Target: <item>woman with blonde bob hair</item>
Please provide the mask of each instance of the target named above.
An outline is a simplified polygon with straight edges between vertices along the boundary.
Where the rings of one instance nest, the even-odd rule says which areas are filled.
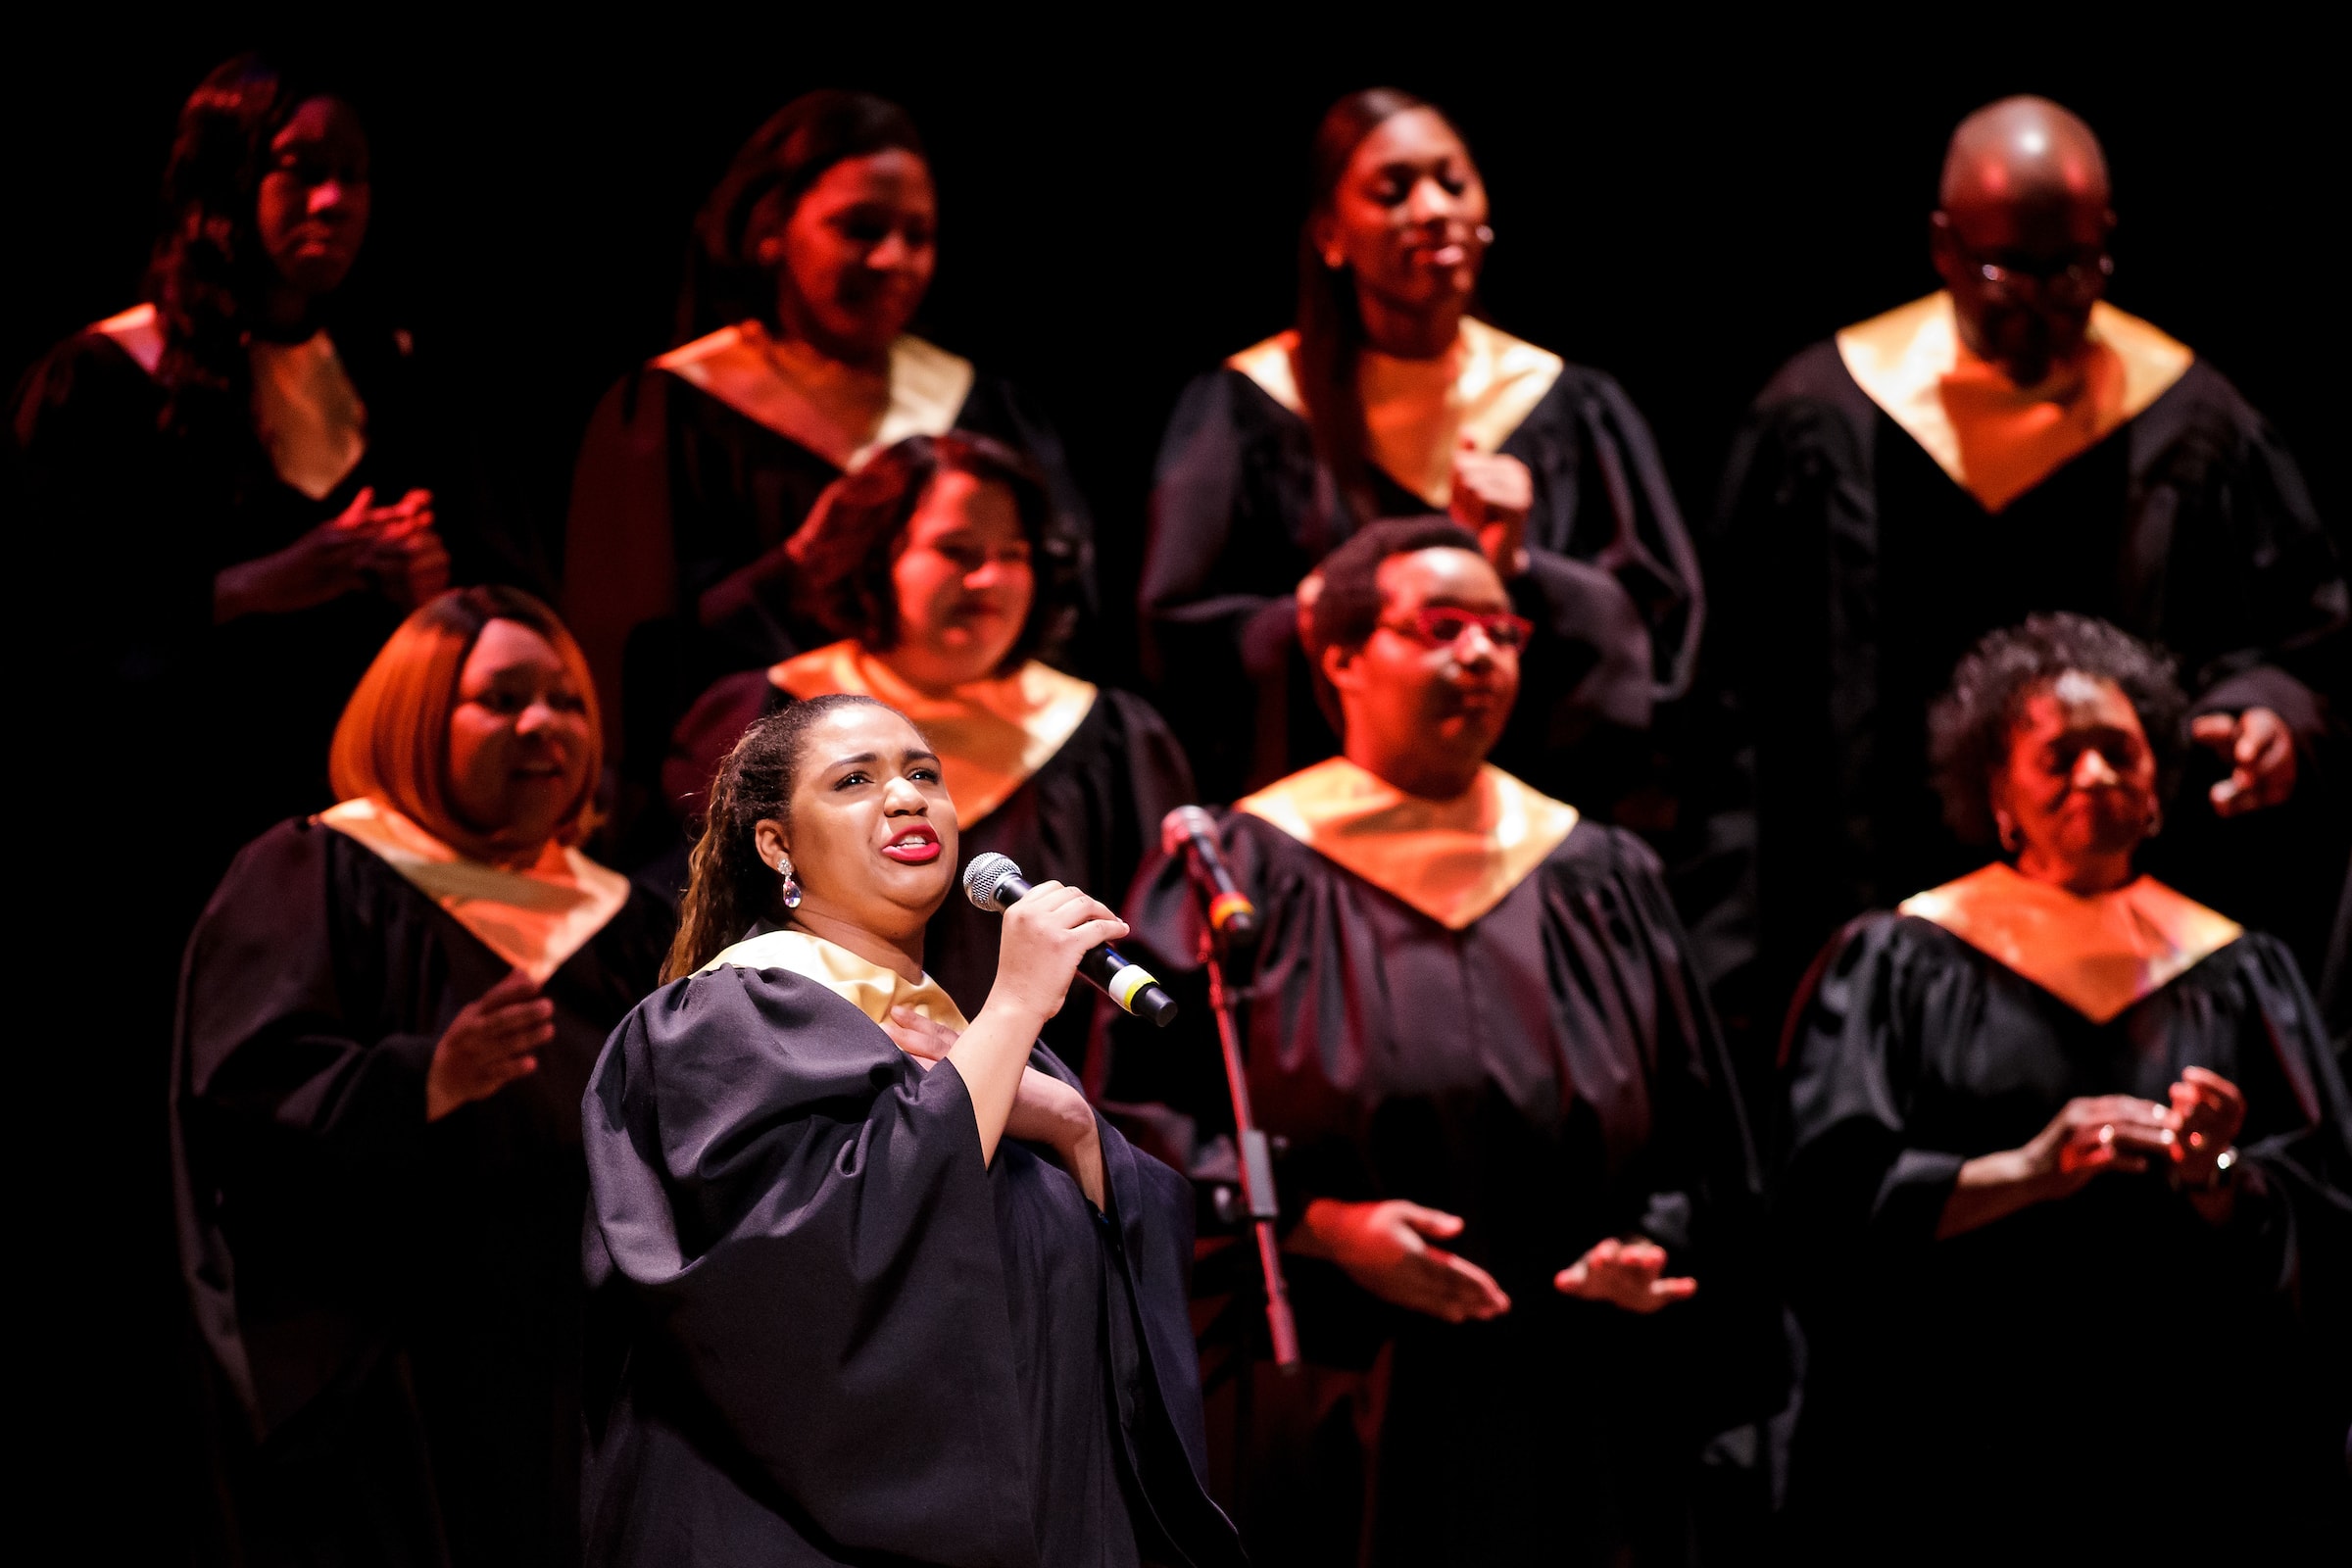
[[[329,757],[337,806],[274,827],[244,849],[206,910],[187,951],[175,1045],[173,1132],[181,1260],[226,1423],[219,1436],[231,1536],[254,1561],[537,1562],[576,1558],[581,1297],[576,1251],[585,1185],[578,1105],[605,1035],[655,983],[672,924],[663,908],[580,853],[602,748],[594,695],[579,648],[548,607],[513,589],[479,587],[444,593],[411,614],[375,658],[345,709]]]

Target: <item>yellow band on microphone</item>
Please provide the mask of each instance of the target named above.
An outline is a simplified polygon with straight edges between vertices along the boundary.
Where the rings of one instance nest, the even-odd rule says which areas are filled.
[[[1124,1010],[1133,1012],[1133,998],[1144,988],[1156,983],[1155,977],[1139,965],[1130,964],[1112,976],[1106,989],[1114,1002]]]
[[[1254,913],[1254,906],[1250,900],[1237,891],[1220,895],[1209,906],[1209,918],[1212,929],[1222,931],[1227,922],[1238,913]]]

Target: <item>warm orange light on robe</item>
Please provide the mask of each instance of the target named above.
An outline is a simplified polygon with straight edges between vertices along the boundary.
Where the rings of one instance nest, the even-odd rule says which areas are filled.
[[[1260,818],[1450,930],[1463,930],[1496,906],[1569,836],[1580,818],[1574,808],[1541,794],[1494,765],[1483,766],[1472,789],[1453,801],[1434,802],[1409,795],[1343,757],[1308,767],[1236,803],[1235,808]]]
[[[2120,890],[2086,897],[2026,877],[1999,861],[1902,903],[1897,912],[1934,922],[2102,1025],[2244,934],[2238,924],[2143,875]]]

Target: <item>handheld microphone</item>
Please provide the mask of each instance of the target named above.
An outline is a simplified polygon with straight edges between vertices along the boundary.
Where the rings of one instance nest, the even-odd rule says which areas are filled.
[[[1207,916],[1212,930],[1232,946],[1245,947],[1254,942],[1258,930],[1254,905],[1238,887],[1224,859],[1217,825],[1208,812],[1197,806],[1182,806],[1168,812],[1161,824],[1161,847],[1167,856],[1186,855],[1191,873],[1209,895]]]
[[[1178,1005],[1149,971],[1123,957],[1109,944],[1099,944],[1086,952],[1078,963],[1078,973],[1126,1011],[1163,1028],[1176,1016]],[[1033,890],[1015,862],[1002,854],[986,853],[974,858],[964,872],[963,885],[970,902],[985,911],[999,913]]]

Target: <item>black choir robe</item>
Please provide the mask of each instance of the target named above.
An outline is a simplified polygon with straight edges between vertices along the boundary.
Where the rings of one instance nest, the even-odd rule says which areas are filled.
[[[1966,905],[1971,885],[2026,880],[2000,865],[1890,912],[1864,916],[1834,941],[1790,1017],[1785,1088],[1792,1141],[1781,1196],[1792,1291],[1810,1352],[1789,1485],[1802,1561],[2057,1561],[2115,1551],[2118,1533],[2146,1535],[2168,1559],[2281,1563],[2338,1561],[2352,1516],[2343,1464],[2352,1355],[2352,1108],[2311,995],[2285,949],[2144,881],[2132,897],[2155,906],[2136,947],[2065,930],[2093,923],[2095,902],[2028,886],[2020,903],[2075,904],[2074,916],[2016,937]],[[2123,1094],[2158,1101],[2191,1063],[2234,1082],[2248,1100],[2235,1212],[2224,1228],[2209,1227],[2158,1173],[2101,1175],[2078,1192],[1944,1241],[1934,1232],[1964,1161],[2028,1143],[2072,1097]],[[2162,904],[2185,906],[2191,924],[2166,918]],[[1999,949],[2047,983],[2034,981],[1987,949]]]
[[[1323,1262],[1287,1259],[1308,1376],[1259,1380],[1245,1535],[1261,1560],[1299,1563],[1683,1562],[1697,1453],[1704,1438],[1771,1407],[1778,1323],[1757,1293],[1759,1176],[1731,1072],[1653,855],[1629,832],[1589,821],[1491,768],[1481,786],[1504,804],[1496,833],[1465,830],[1455,807],[1413,802],[1335,759],[1221,814],[1227,858],[1262,922],[1253,972],[1238,990],[1250,1093],[1259,1124],[1282,1143],[1275,1169],[1286,1228],[1312,1200],[1407,1200],[1462,1216],[1466,1229],[1448,1246],[1494,1276],[1514,1304],[1499,1320],[1454,1325],[1387,1305]],[[1230,1107],[1198,951],[1203,916],[1181,863],[1155,858],[1139,881],[1122,949],[1162,978],[1186,1011],[1164,1032],[1108,1011],[1097,1094],[1129,1126],[1148,1129],[1205,1182],[1233,1183]],[[1602,1237],[1654,1238],[1701,1287],[1694,1298],[1645,1317],[1557,1294],[1551,1279]],[[1253,811],[1352,793],[1363,803],[1331,841],[1372,880]],[[1245,1245],[1225,1259],[1243,1292],[1254,1291],[1254,1252]],[[1372,1369],[1350,1399],[1338,1369]],[[1373,1434],[1364,1469],[1353,1469],[1357,1433]]]
[[[761,928],[707,967],[650,997],[612,1033],[582,1107],[593,1190],[587,1257],[611,1377],[600,1377],[587,1517],[592,1565],[905,1563],[1050,1568],[1165,1562],[1215,1568],[1242,1561],[1231,1527],[1202,1490],[1200,1406],[1186,1306],[1192,1201],[1182,1178],[1102,1128],[1106,1208],[1098,1212],[1053,1157],[1007,1138],[984,1166],[970,1099],[952,1060],[923,1071],[873,1021],[903,1004],[956,1028],[963,1021],[929,979],[918,987],[803,933]],[[1074,1083],[1042,1047],[1031,1064]]]
[[[1724,745],[1746,771],[1753,799],[1722,813],[1721,841],[1754,848],[1754,885],[1732,900],[1750,911],[1728,917],[1765,948],[1759,1015],[1773,1017],[1810,956],[1847,918],[1966,871],[1978,858],[1946,830],[1928,777],[1926,712],[1960,658],[1983,634],[2039,612],[2068,611],[2103,617],[2173,652],[2199,710],[2274,708],[2306,748],[2301,791],[2290,807],[2222,823],[2199,797],[2219,764],[2200,747],[2150,863],[2194,896],[2287,936],[2314,965],[2341,874],[2347,819],[2340,788],[2314,760],[2329,746],[2327,702],[2343,700],[2346,632],[2352,610],[2339,561],[2293,462],[2273,429],[2217,369],[2147,326],[2101,308],[2126,350],[2150,337],[2165,390],[2028,487],[1990,510],[1858,383],[1837,341],[1815,344],[1780,370],[1753,407],[1731,454],[1709,572],[1742,588],[1718,604],[1710,681],[1738,705],[1738,735]]]
[[[57,788],[113,787],[113,780],[80,764],[112,741],[122,714],[142,714],[157,753],[173,757],[173,789],[185,828],[165,865],[145,858],[144,885],[170,882],[190,921],[237,850],[271,823],[333,804],[325,766],[331,732],[358,678],[405,612],[380,593],[360,589],[305,611],[214,624],[214,576],[224,567],[272,554],[342,511],[367,486],[388,507],[414,486],[435,490],[437,514],[461,572],[473,558],[451,514],[464,509],[428,413],[409,335],[338,323],[324,329],[351,390],[364,402],[364,445],[352,466],[320,496],[282,478],[251,416],[164,430],[167,391],[154,374],[164,343],[145,306],[69,337],[29,371],[13,408],[21,476],[21,531],[32,553],[33,575],[65,600],[48,656],[79,673],[73,702],[59,705],[68,731],[52,744]],[[141,786],[126,786],[125,807],[145,799]]]
[[[723,674],[765,666],[826,640],[794,612],[790,564],[781,551],[825,488],[868,449],[816,419],[796,439],[683,375],[697,347],[744,328],[729,328],[642,367],[612,387],[591,417],[575,471],[565,550],[564,611],[595,664],[624,781],[649,792],[655,785],[671,730],[703,691]],[[1093,622],[1093,521],[1053,426],[1010,383],[910,336],[893,354],[894,405],[879,439],[958,428],[994,438],[1028,456],[1042,473],[1054,513],[1054,544],[1077,575],[1083,637]],[[781,423],[802,423],[756,401],[762,387],[738,380],[710,382]],[[705,621],[706,594],[725,584],[735,590],[713,598]]]
[[[251,1563],[560,1564],[578,1560],[582,1306],[578,1260],[585,1187],[577,1105],[604,1037],[654,985],[672,928],[670,912],[610,872],[606,905],[625,900],[544,982],[557,1030],[531,1074],[432,1123],[425,1121],[424,1080],[436,1044],[459,1010],[515,968],[512,943],[504,956],[368,844],[314,819],[274,827],[241,854],[189,943],[173,1079],[175,1180],[183,1267],[213,1369],[233,1549]]]
[[[1355,528],[1314,448],[1278,337],[1191,382],[1173,412],[1158,454],[1140,596],[1147,667],[1208,798],[1224,801],[1338,751],[1296,643],[1294,595],[1301,579]],[[1525,533],[1531,552],[1558,563],[1513,588],[1519,612],[1572,644],[1546,695],[1566,693],[1596,663],[1638,662],[1629,690],[1608,702],[1583,701],[1545,714],[1497,753],[1497,760],[1546,788],[1541,759],[1580,740],[1595,718],[1613,724],[1637,701],[1645,730],[1649,699],[1679,693],[1694,661],[1704,602],[1695,556],[1644,420],[1609,375],[1572,365],[1471,319],[1464,334],[1520,368],[1530,391],[1492,421],[1463,420],[1483,450],[1519,458],[1534,475],[1535,503]],[[1375,461],[1369,465],[1377,516],[1406,516],[1446,511],[1428,475],[1409,486]],[[1621,590],[1622,602],[1599,606],[1593,585],[1557,586],[1564,569],[1579,569]],[[1616,795],[1578,791],[1578,800],[1612,802]]]
[[[1011,857],[1031,881],[1059,880],[1118,906],[1169,810],[1195,799],[1183,752],[1151,705],[1128,693],[1098,688],[1036,663],[1022,673],[1044,693],[1031,723],[1054,750],[1030,771],[1008,757],[977,761],[957,754],[956,738],[964,728],[936,721],[963,705],[933,705],[841,642],[767,670],[736,675],[713,685],[681,724],[663,772],[664,793],[695,814],[720,760],[750,723],[803,697],[843,690],[876,696],[929,728],[961,820],[959,859],[963,866],[985,852]],[[926,928],[925,965],[967,1015],[978,1013],[995,982],[1003,919],[973,907],[958,885]],[[1083,1071],[1092,1022],[1091,991],[1076,981],[1072,1000],[1043,1032],[1047,1046]],[[656,869],[682,885],[683,860],[674,855]],[[683,887],[663,888],[674,899]]]

